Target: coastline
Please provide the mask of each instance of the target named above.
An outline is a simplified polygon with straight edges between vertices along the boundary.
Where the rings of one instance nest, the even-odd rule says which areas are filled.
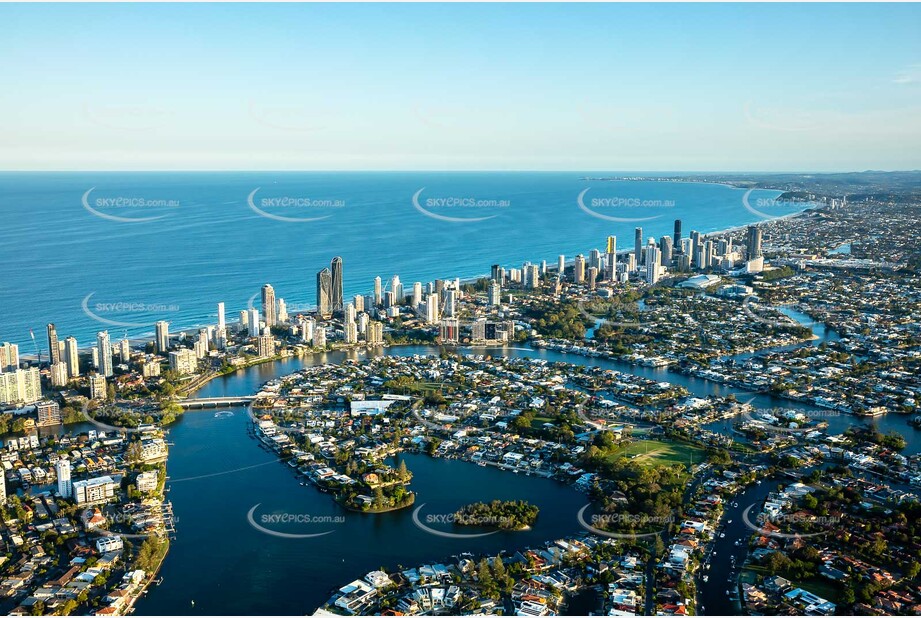
[[[751,221],[734,226],[708,232],[702,232],[703,237],[713,237],[732,233],[743,230],[749,226],[766,224],[776,220],[782,220],[802,215],[821,205],[813,204],[807,208],[769,219]],[[632,179],[616,179],[627,182],[631,181],[668,182],[694,184],[712,184],[742,190],[742,187],[720,182],[670,179],[663,178],[659,179],[637,177]],[[195,322],[176,329],[172,334],[184,334],[193,333],[199,329],[216,326],[216,322],[211,322],[206,315],[203,320]],[[483,278],[489,278],[489,272],[482,272],[475,274],[456,274],[445,279],[457,279],[463,284],[472,284]],[[140,347],[151,341],[153,334],[152,330],[149,334],[129,338],[129,342],[132,347]],[[34,353],[21,351],[20,360],[34,362],[37,357]],[[555,270],[557,256],[552,256],[547,259],[549,270]],[[82,354],[89,354],[94,346],[88,345],[78,347],[78,351]],[[784,192],[779,189],[760,188],[757,190],[776,191],[779,195]],[[118,328],[100,325],[100,330],[112,330]],[[617,254],[628,254],[633,250],[620,249]],[[32,343],[24,340],[19,344],[22,348]],[[42,349],[42,356],[47,357],[47,351]],[[572,260],[567,260],[566,264],[571,264]],[[149,328],[153,329],[153,324],[149,324]],[[228,322],[229,325],[237,322]]]
[[[614,182],[653,182],[664,183],[687,184],[707,184],[721,186],[736,189],[742,189],[742,187],[725,182],[718,181],[683,179],[664,177],[646,177],[636,176],[634,177],[583,177],[579,180],[591,181]]]

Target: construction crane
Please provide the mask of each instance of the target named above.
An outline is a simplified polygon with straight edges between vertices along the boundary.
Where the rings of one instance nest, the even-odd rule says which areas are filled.
[[[30,327],[30,336],[35,347],[36,353],[38,360],[38,366],[41,367],[41,353],[36,340],[33,330]]]

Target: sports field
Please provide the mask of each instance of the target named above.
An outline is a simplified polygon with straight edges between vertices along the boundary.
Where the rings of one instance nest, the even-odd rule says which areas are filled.
[[[628,457],[642,463],[671,465],[678,463],[686,465],[692,464],[696,465],[705,461],[705,451],[701,448],[691,445],[669,441],[647,440],[639,440],[618,448],[611,457]]]

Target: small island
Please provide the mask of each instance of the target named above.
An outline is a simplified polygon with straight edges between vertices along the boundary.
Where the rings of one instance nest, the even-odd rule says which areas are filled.
[[[536,520],[540,509],[524,500],[512,501],[506,501],[494,500],[490,503],[480,502],[465,505],[454,513],[454,523],[461,525],[490,526],[503,530],[525,530],[530,528]]]

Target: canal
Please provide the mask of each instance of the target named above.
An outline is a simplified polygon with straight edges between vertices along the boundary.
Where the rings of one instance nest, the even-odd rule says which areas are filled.
[[[418,493],[414,508],[382,515],[365,515],[345,512],[315,488],[301,485],[295,474],[247,434],[245,410],[236,409],[232,416],[211,411],[187,413],[170,431],[170,496],[178,519],[178,536],[163,567],[164,582],[137,605],[137,613],[152,615],[179,611],[214,614],[301,614],[322,604],[336,587],[379,567],[411,566],[444,559],[462,552],[493,552],[517,549],[581,531],[574,515],[586,501],[583,495],[553,481],[513,474],[460,461],[435,460],[423,455],[403,454],[414,475],[412,489]],[[452,512],[464,502],[497,499],[527,499],[542,508],[538,522],[531,531],[502,533],[470,539],[452,539],[426,533],[413,524],[412,511],[422,505],[421,518]],[[640,367],[621,362],[527,347],[461,348],[460,353],[534,358],[608,368],[682,386],[697,397],[732,394],[757,406],[820,410],[769,395],[757,394],[659,368]],[[767,482],[749,489],[738,497],[739,514],[731,507],[723,521],[733,520],[716,544],[721,559],[713,561],[701,601],[709,614],[733,614],[726,592],[733,554],[741,565],[747,544],[733,545],[750,532],[741,521],[741,508],[761,499],[777,484]],[[252,394],[265,382],[312,365],[366,358],[374,354],[359,352],[330,352],[255,366],[209,382],[195,396],[210,397]],[[269,530],[295,534],[331,533],[304,539],[280,538],[253,528],[246,516],[256,504],[255,520],[271,522],[272,515],[294,514],[344,518],[344,522],[326,524],[264,523]],[[909,452],[917,452],[917,439],[900,416],[862,420],[847,415],[828,419],[831,432],[842,431],[853,423],[872,424],[884,432],[894,428],[909,437]],[[376,352],[403,356],[440,353],[439,347],[405,345]],[[837,335],[828,330],[807,345],[816,345]]]
[[[163,584],[152,588],[136,605],[138,615],[188,614],[301,614],[312,611],[328,599],[333,589],[382,566],[389,569],[442,561],[461,553],[512,551],[582,531],[575,516],[587,497],[556,481],[519,475],[459,461],[434,459],[413,453],[401,455],[414,475],[411,488],[418,494],[413,508],[371,516],[342,510],[328,495],[302,482],[293,471],[249,435],[246,411],[237,407],[229,412],[189,411],[169,429],[170,452],[168,494],[177,518],[177,536],[162,567]],[[413,523],[412,512],[420,506],[420,521],[435,521],[466,502],[496,499],[526,499],[540,506],[539,520],[531,530],[460,539],[429,534]],[[602,367],[683,386],[696,397],[733,395],[758,407],[793,408],[807,412],[820,409],[764,394],[758,394],[658,368],[635,366],[622,362],[527,347],[461,348],[460,353],[533,358]],[[211,381],[196,393],[196,398],[254,394],[264,382],[313,365],[363,359],[376,354],[439,354],[440,347],[406,346],[371,352],[332,352],[292,358],[247,368]],[[702,586],[701,601],[708,614],[731,614],[737,611],[725,593],[729,587],[732,554],[740,565],[748,544],[733,544],[751,532],[742,522],[741,510],[762,499],[777,483],[767,482],[747,489],[726,512],[726,537],[716,542],[717,559],[711,560],[708,585]],[[838,433],[856,423],[876,426],[881,431],[897,430],[908,438],[907,454],[919,452],[917,433],[898,414],[863,420],[844,415],[827,418],[830,433]],[[838,336],[821,325],[811,325],[818,338],[804,345],[819,345]],[[728,432],[732,421],[719,421],[711,429]],[[432,524],[441,531],[462,532],[448,524]],[[92,428],[83,424],[66,428],[68,432]],[[808,318],[789,309],[791,315],[805,324]]]

